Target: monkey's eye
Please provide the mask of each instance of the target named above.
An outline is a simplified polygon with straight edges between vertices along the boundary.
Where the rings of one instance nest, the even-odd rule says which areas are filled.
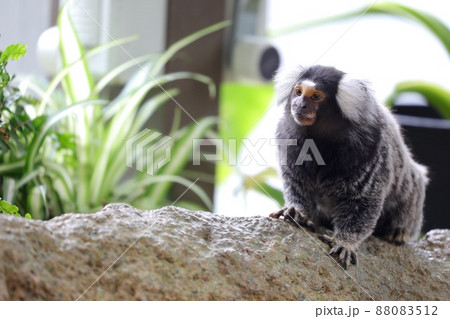
[[[295,93],[297,96],[301,96],[302,92],[300,88],[295,88]]]
[[[320,94],[316,93],[312,95],[312,99],[315,101],[318,101],[322,99],[322,96]]]

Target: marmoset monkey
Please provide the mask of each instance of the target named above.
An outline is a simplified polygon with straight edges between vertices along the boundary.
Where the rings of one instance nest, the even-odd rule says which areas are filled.
[[[278,125],[276,136],[278,140],[295,139],[297,144],[277,148],[280,154],[284,150],[284,163],[280,163],[284,189],[285,208],[269,216],[276,218],[280,216],[311,229],[322,226],[332,229],[333,236],[322,235],[321,239],[331,246],[330,254],[345,268],[357,261],[355,251],[360,244],[372,234],[393,243],[400,245],[417,236],[421,229],[426,185],[428,181],[426,168],[414,161],[403,139],[399,125],[390,111],[378,103],[366,82],[352,78],[335,68],[316,65],[311,67],[279,70],[275,78],[276,102],[284,107],[284,113]],[[305,161],[300,165],[296,164],[302,146],[306,140],[313,141],[324,162]]]

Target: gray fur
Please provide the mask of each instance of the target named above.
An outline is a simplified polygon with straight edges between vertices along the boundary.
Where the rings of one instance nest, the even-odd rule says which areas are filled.
[[[298,140],[298,147],[289,147],[287,157],[287,165],[281,165],[286,208],[270,216],[275,217],[284,216],[284,218],[313,229],[321,226],[330,227],[334,231],[332,237],[324,235],[322,239],[331,245],[330,253],[346,268],[350,262],[356,264],[356,248],[368,237],[373,234],[392,243],[401,244],[417,237],[422,226],[425,189],[428,181],[426,168],[415,162],[403,139],[399,125],[390,111],[378,103],[366,82],[350,78],[342,72],[330,67],[315,66],[308,68],[300,67],[291,71],[287,70],[278,73],[275,80],[277,101],[284,109],[284,115],[281,119],[277,131],[277,138]],[[317,120],[312,126],[304,127],[295,122],[291,113],[292,89],[303,80],[312,80],[330,93],[321,108],[335,108],[334,113],[317,113]],[[313,139],[325,160],[326,166],[320,166],[313,162],[295,165],[299,150],[305,139]]]

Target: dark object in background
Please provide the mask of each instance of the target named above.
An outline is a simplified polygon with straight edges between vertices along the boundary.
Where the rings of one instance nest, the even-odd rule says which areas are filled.
[[[167,33],[167,47],[179,40],[195,32],[211,25],[225,20],[225,0],[216,1],[202,0],[169,0],[168,4]],[[182,71],[195,72],[211,77],[218,90],[222,79],[222,67],[224,39],[225,30],[220,30],[196,41],[185,48],[167,63],[166,73]],[[208,91],[202,83],[190,80],[180,80],[166,86],[167,89],[176,88],[180,89],[180,94],[176,96],[176,100],[189,112],[189,117],[185,112],[181,112],[181,125],[193,124],[193,119],[197,120],[203,117],[218,115],[218,95],[211,99]],[[170,100],[165,107],[160,110],[163,114],[161,123],[165,123],[163,131],[168,133],[172,125],[174,116],[172,110],[180,107]],[[188,163],[186,170],[205,173],[213,178],[215,173],[215,164],[210,162],[203,162],[198,167]],[[207,192],[209,198],[214,198],[214,184],[208,182],[202,177],[197,183],[201,188]],[[170,197],[173,201],[185,192],[185,187],[175,184],[172,188]],[[183,200],[201,203],[193,193],[189,192],[183,196]]]
[[[395,105],[393,110],[398,120],[402,126],[406,140],[412,150],[414,157],[418,162],[427,166],[429,170],[430,183],[427,188],[424,211],[424,221],[422,232],[437,228],[450,228],[450,121],[444,119],[431,107],[424,105],[410,105]]]

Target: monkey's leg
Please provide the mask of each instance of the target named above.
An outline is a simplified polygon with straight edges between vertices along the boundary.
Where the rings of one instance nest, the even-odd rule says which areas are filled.
[[[284,193],[286,208],[283,213],[284,220],[290,222],[298,227],[304,226],[310,230],[315,232],[315,226],[310,214],[313,214],[313,202],[309,196],[310,190],[305,189],[304,185],[293,179],[292,172],[283,172],[284,182]]]
[[[406,243],[416,236],[420,230],[422,222],[422,215],[421,206],[417,207],[410,205],[399,205],[401,202],[397,202],[395,206],[384,209],[381,220],[377,225],[375,230],[374,235],[384,240],[397,245],[402,245]]]
[[[280,210],[269,215],[270,217],[278,219],[279,217],[284,216],[284,220],[290,222],[298,227],[304,226],[313,231],[315,230],[314,224],[308,213],[312,213],[312,201],[304,194],[309,194],[303,188],[296,180],[292,180],[292,174],[285,171],[283,172],[284,192],[284,197],[286,206]],[[282,169],[286,170],[286,166]]]
[[[352,200],[350,199],[338,205],[338,209],[332,223],[334,229],[333,236],[323,235],[318,237],[332,248],[329,252],[343,268],[347,269],[350,263],[356,265],[357,259],[355,251],[360,244],[362,242],[373,233],[377,221],[381,212],[380,200],[376,199],[364,199]]]
[[[383,209],[382,216],[376,227],[374,234],[384,240],[397,245],[402,245],[413,239],[415,239],[420,232],[422,226],[423,216],[423,206],[425,198],[425,188],[426,182],[423,175],[416,172],[412,172],[409,181],[407,178],[405,185],[404,190],[391,195],[385,202]]]

